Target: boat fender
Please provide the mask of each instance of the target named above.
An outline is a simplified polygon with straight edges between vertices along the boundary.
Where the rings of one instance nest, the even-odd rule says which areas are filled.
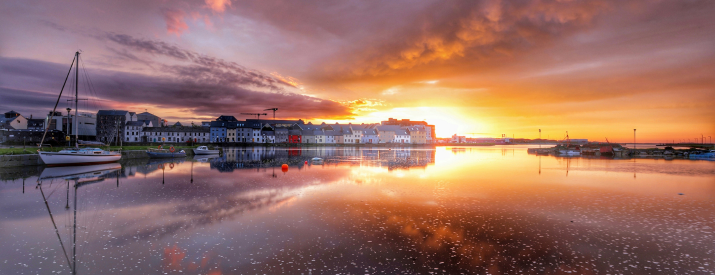
[[[170,146],[170,150],[169,148],[170,152],[173,152],[171,153],[175,152],[175,150],[173,146],[171,148]]]

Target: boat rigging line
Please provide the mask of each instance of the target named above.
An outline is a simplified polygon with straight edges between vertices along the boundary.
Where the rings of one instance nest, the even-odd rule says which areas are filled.
[[[67,81],[72,70],[72,66],[74,65],[76,60],[78,60],[79,55],[79,51],[78,51],[73,59],[65,80],[61,89],[60,95],[59,95],[57,100],[54,106],[52,114],[54,115],[55,112],[61,98],[64,88],[67,83]],[[41,148],[45,138],[46,134],[49,129],[50,125],[50,123],[46,123],[45,130],[39,144],[39,148]]]

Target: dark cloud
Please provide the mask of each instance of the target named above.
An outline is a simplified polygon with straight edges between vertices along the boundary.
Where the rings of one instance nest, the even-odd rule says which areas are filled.
[[[495,1],[442,1],[434,2],[412,18],[412,24],[404,29],[393,30],[400,39],[390,39],[371,45],[348,58],[349,63],[344,60],[330,64],[329,68],[339,68],[341,72],[356,76],[368,75],[369,76],[392,75],[401,71],[434,64],[477,63],[494,56],[508,56],[540,46],[579,29],[590,25],[599,14],[618,5],[625,5],[625,1]]]
[[[279,108],[281,117],[304,118],[329,117],[345,117],[353,115],[348,107],[336,102],[283,91],[264,92],[241,87],[244,83],[236,79],[234,74],[226,72],[222,74],[209,67],[193,65],[189,66],[177,66],[165,66],[170,76],[152,76],[129,73],[88,69],[97,96],[116,108],[129,108],[136,105],[152,105],[171,110],[190,110],[190,113],[180,115],[184,120],[199,116],[217,116],[223,114],[236,115],[241,112],[256,111],[271,107]],[[51,85],[62,81],[67,69],[66,65],[23,59],[0,58],[3,65],[0,69],[0,82],[3,86],[0,95],[3,99],[1,105],[5,109],[18,106],[20,110],[27,111],[48,109],[53,106],[59,86]]]
[[[181,61],[186,61],[194,64],[190,66],[169,66],[163,67],[178,75],[195,77],[186,73],[201,73],[195,78],[220,83],[230,83],[236,85],[249,85],[260,87],[275,89],[280,89],[288,86],[293,87],[293,85],[265,74],[245,68],[236,63],[190,51],[168,43],[161,41],[138,38],[133,37],[129,35],[113,33],[109,32],[94,36],[99,39],[111,41],[134,51],[156,55],[166,56]],[[135,55],[128,53],[124,50],[123,55],[129,57],[134,60],[138,59]]]

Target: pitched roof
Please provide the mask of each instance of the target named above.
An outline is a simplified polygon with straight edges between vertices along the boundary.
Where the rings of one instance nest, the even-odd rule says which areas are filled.
[[[208,131],[210,130],[205,127],[180,126],[179,126],[175,126],[177,127],[148,127],[144,128],[143,132],[201,132],[210,132]]]
[[[376,130],[374,129],[365,129],[363,133],[363,134],[368,135],[376,135],[378,134]]]
[[[142,113],[137,114],[137,116],[141,116],[139,115],[145,116],[149,116],[158,118],[159,117],[151,113],[147,112],[144,112]]]
[[[223,127],[221,128],[226,128],[227,126],[226,127],[227,122],[223,121],[213,121],[210,123],[210,127],[213,128],[218,128]]]
[[[19,116],[20,114],[12,110],[11,111],[4,113],[4,114],[6,118],[15,117]]]
[[[399,129],[395,130],[395,135],[408,135],[407,131],[404,129]]]
[[[394,125],[380,125],[376,126],[376,129],[380,131],[395,131],[400,130],[400,126]]]
[[[239,121],[233,116],[222,115],[220,116],[215,120],[218,121]]]
[[[328,136],[336,136],[341,135],[343,134],[338,131],[331,130],[325,131],[325,135]]]
[[[99,115],[112,116],[123,116],[127,114],[129,112],[125,110],[99,110],[97,114],[99,117]]]

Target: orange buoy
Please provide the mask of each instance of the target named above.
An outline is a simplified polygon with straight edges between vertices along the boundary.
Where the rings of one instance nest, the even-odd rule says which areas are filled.
[[[175,150],[173,146],[171,147],[170,148],[170,152],[172,152],[172,154]]]
[[[308,161],[305,161],[305,164],[308,164]]]
[[[288,171],[288,166],[287,164],[283,164],[281,168],[281,170],[284,174],[285,173]]]
[[[158,145],[158,149],[162,149],[162,145]]]

